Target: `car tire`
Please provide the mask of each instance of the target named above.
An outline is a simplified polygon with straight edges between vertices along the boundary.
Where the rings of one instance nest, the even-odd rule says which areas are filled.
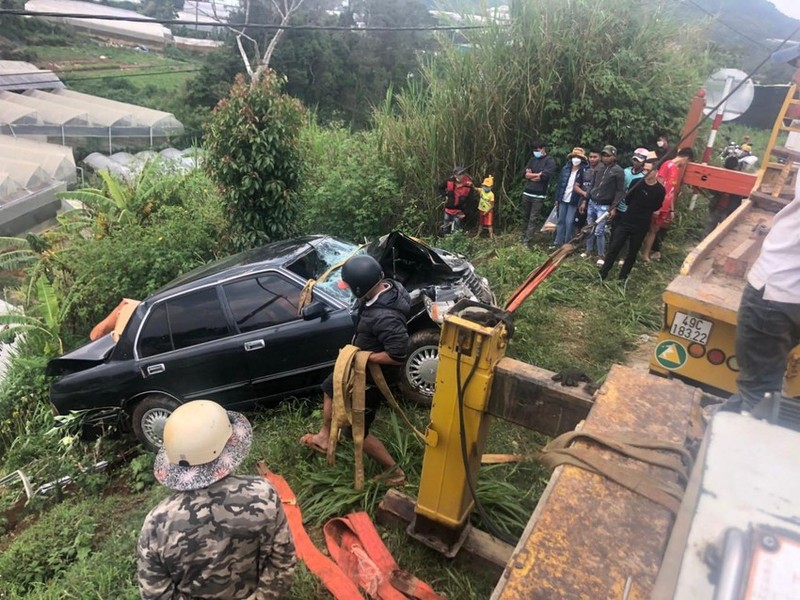
[[[146,449],[155,452],[160,448],[163,442],[163,427],[170,414],[179,406],[179,402],[172,398],[161,394],[152,394],[145,397],[135,405],[132,415],[132,427],[136,437]]]
[[[432,403],[433,393],[435,388],[440,336],[439,328],[417,331],[409,337],[407,358],[401,372],[400,385],[404,398],[421,406],[430,407]]]

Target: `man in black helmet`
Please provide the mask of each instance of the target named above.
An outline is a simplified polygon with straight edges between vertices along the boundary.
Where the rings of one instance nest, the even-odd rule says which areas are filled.
[[[367,255],[359,255],[351,258],[343,265],[341,287],[348,287],[358,300],[354,308],[355,334],[352,343],[360,349],[372,352],[368,362],[380,364],[388,381],[396,380],[399,375],[399,367],[405,360],[408,342],[407,320],[410,309],[410,296],[401,284],[393,280],[384,278],[382,269],[375,259]],[[385,468],[385,483],[392,485],[403,485],[405,478],[404,473],[380,440],[369,432],[382,397],[378,389],[373,386],[368,388],[366,396],[364,452]],[[331,373],[322,384],[323,398],[323,422],[319,433],[303,435],[301,443],[319,452],[327,452],[332,416],[333,378]]]

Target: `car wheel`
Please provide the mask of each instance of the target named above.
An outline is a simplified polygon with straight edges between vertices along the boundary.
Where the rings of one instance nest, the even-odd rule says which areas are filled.
[[[426,329],[412,334],[409,339],[408,354],[401,378],[401,388],[405,398],[422,406],[431,406],[433,396],[435,388],[439,356],[439,345],[440,331],[436,329]]]
[[[132,427],[137,438],[147,450],[156,451],[163,445],[163,430],[167,419],[179,405],[177,401],[167,396],[158,394],[145,396],[135,407],[132,414]]]

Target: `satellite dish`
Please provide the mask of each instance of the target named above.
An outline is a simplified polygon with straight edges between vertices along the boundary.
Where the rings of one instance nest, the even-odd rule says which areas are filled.
[[[706,103],[704,111],[708,115],[714,107],[732,90],[744,82],[727,101],[724,106],[722,121],[731,121],[741,116],[751,106],[754,95],[754,84],[743,71],[736,69],[720,69],[708,78],[704,84]]]

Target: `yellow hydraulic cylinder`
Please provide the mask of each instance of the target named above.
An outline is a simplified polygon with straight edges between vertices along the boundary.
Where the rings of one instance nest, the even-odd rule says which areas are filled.
[[[443,326],[440,341],[436,388],[432,404],[431,421],[426,433],[427,445],[424,457],[416,513],[415,531],[420,534],[433,533],[434,528],[441,537],[442,529],[452,531],[456,538],[463,529],[473,507],[473,500],[467,482],[461,442],[461,424],[459,398],[463,401],[463,424],[470,481],[475,482],[491,418],[486,412],[495,365],[504,356],[507,343],[507,330],[502,322],[492,326],[486,326],[460,316],[448,315]]]

